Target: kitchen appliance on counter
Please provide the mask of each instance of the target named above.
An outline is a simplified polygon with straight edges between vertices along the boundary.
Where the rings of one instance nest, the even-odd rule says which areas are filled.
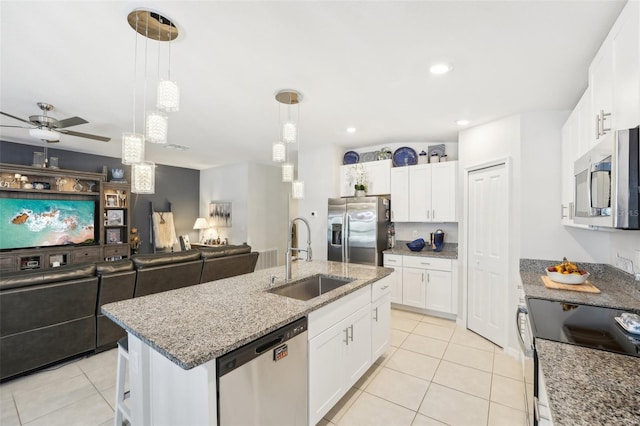
[[[520,342],[525,358],[525,377],[528,373],[533,376],[534,426],[542,419],[549,418],[547,399],[544,390],[543,379],[538,370],[538,361],[535,344],[537,338],[602,350],[635,357],[640,357],[640,336],[626,332],[617,322],[615,318],[620,316],[626,310],[545,299],[526,297],[526,305],[519,305],[516,314],[516,319]]]
[[[222,426],[227,425],[306,425],[307,421],[307,318],[304,317],[231,352],[217,359],[216,364],[218,395],[218,424]]]
[[[640,229],[640,169],[639,126],[631,129],[618,131],[608,135],[600,142],[574,163],[575,189],[574,222],[579,224],[624,229]]]
[[[333,198],[328,200],[328,260],[333,261],[382,266],[382,251],[389,248],[389,244],[387,234],[390,217],[390,199],[381,195],[374,197],[359,197]]]

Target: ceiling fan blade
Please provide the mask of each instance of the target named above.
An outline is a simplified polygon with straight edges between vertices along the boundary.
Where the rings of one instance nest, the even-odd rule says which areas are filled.
[[[77,117],[71,117],[63,120],[59,120],[56,126],[58,128],[64,128],[88,123],[89,122],[84,119],[76,116]]]
[[[23,126],[7,125],[0,125],[0,127],[15,128],[27,128],[27,129],[31,127]]]
[[[4,112],[0,111],[0,114],[3,115],[7,116],[20,121],[30,124],[32,124],[30,121],[20,118]]]
[[[60,129],[61,130],[56,130],[64,134],[79,137],[96,140],[104,142],[107,142],[111,140],[111,138],[107,137],[78,132],[68,130],[64,130]]]

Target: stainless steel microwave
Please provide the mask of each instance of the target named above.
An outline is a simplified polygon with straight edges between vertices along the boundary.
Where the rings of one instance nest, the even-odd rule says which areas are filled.
[[[624,229],[640,229],[640,209],[639,200],[640,196],[639,167],[640,160],[639,143],[639,126],[631,129],[617,131],[610,134],[574,163],[575,191],[574,218],[575,223],[594,226]]]

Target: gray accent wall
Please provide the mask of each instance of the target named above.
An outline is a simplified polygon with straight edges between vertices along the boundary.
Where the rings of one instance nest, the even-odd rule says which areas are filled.
[[[156,165],[155,194],[132,194],[131,203],[131,227],[137,227],[142,241],[139,253],[153,253],[150,237],[150,202],[152,202],[155,211],[167,211],[170,202],[177,236],[192,233],[192,227],[199,213],[200,170],[163,165]],[[59,160],[59,168],[89,172],[102,172],[103,165],[108,167],[108,180],[111,179],[111,168],[125,168],[125,178],[130,181],[130,167],[122,164],[120,158],[94,155],[52,148],[48,146],[48,157],[57,156]],[[42,151],[41,147],[4,141],[0,141],[0,163],[23,165],[32,165],[34,151]],[[179,251],[179,243],[173,249]]]

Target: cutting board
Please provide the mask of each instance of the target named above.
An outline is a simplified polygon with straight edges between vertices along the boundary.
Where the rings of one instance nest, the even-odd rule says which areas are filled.
[[[589,282],[588,280],[581,284],[564,284],[553,281],[547,276],[540,276],[546,288],[555,289],[574,291],[582,292],[595,293],[600,293],[600,290]]]

